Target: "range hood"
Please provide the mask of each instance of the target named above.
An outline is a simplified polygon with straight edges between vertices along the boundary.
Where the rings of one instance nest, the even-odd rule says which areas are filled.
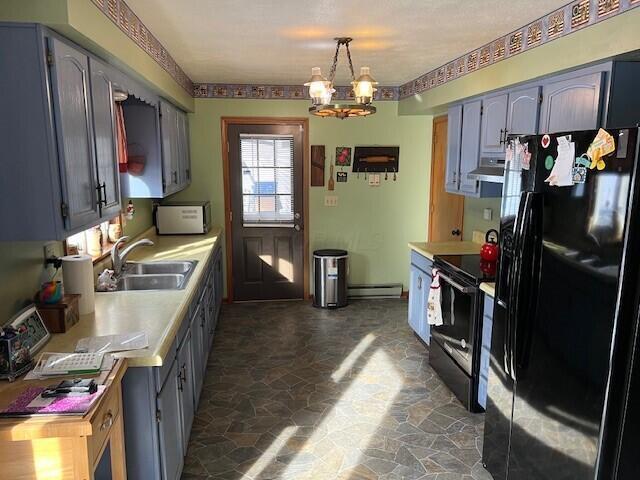
[[[505,160],[500,158],[481,158],[478,167],[467,174],[468,178],[480,181],[495,183],[504,183],[504,166]]]

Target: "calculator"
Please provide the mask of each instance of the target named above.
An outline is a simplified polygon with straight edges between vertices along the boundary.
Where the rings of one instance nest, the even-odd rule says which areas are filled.
[[[99,372],[102,364],[104,353],[51,353],[47,352],[42,354],[39,363],[41,369],[40,374],[45,375],[86,374]]]

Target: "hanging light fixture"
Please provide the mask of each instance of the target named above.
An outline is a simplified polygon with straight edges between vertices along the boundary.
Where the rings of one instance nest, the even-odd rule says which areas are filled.
[[[361,67],[360,76],[356,79],[350,53],[349,44],[353,38],[345,37],[335,38],[337,44],[333,62],[328,80],[322,76],[320,67],[313,67],[311,79],[303,85],[309,87],[309,92],[312,102],[309,112],[314,115],[324,117],[336,117],[342,119],[349,117],[359,117],[374,114],[376,110],[372,103],[378,82],[371,76],[369,67]],[[345,45],[352,82],[355,104],[343,103],[332,103],[332,97],[335,92],[334,83],[340,48]]]

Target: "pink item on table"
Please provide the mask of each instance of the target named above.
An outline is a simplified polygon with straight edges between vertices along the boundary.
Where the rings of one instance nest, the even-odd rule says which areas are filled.
[[[87,395],[63,396],[43,400],[52,400],[50,404],[37,407],[28,405],[34,400],[46,389],[43,387],[29,387],[21,394],[5,409],[0,412],[0,416],[10,416],[49,415],[82,415],[89,411],[90,407],[101,395],[105,389],[105,385],[99,385],[97,392]]]

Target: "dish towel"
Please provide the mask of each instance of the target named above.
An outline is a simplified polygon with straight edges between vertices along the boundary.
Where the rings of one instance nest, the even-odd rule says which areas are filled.
[[[427,304],[427,314],[428,324],[438,326],[443,324],[443,320],[441,306],[441,293],[439,271],[433,268],[432,273],[433,277],[429,292]]]

